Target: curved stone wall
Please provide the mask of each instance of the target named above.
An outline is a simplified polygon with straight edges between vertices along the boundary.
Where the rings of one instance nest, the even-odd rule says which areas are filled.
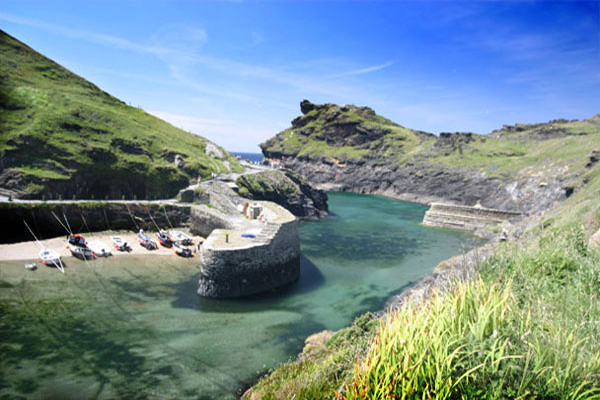
[[[201,264],[198,293],[203,296],[220,298],[229,297],[239,297],[266,291],[292,282],[298,279],[300,271],[300,244],[297,228],[298,222],[293,216],[289,220],[282,222],[268,222],[262,226],[254,238],[246,238],[240,239],[244,230],[230,230],[216,229],[205,241],[200,252]],[[230,242],[224,240],[227,234]]]

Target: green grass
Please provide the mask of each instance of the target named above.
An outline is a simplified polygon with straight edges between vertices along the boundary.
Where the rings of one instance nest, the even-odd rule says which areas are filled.
[[[600,327],[597,322],[600,317],[600,302],[596,299],[600,289],[600,258],[598,253],[588,251],[583,230],[573,228],[548,234],[525,247],[509,244],[482,267],[481,276],[476,282],[460,283],[450,293],[434,296],[425,306],[417,307],[409,305],[386,317],[364,360],[359,362],[345,398],[393,399],[398,398],[480,398],[495,399],[512,398],[579,399],[600,398]]]
[[[199,175],[205,178],[212,173],[228,172],[222,160],[205,154],[205,139],[178,129],[138,108],[128,106],[95,86],[0,31],[0,154],[3,158],[3,167],[20,171],[32,183],[44,186],[55,180],[83,181],[92,173],[98,180],[110,181],[114,193],[119,191],[129,195],[134,192],[139,196],[171,196],[182,186]],[[236,158],[224,152],[233,170],[241,172],[242,168]],[[174,168],[173,159],[175,154],[181,155],[186,163],[185,168]],[[106,194],[102,188],[89,188],[98,196]]]
[[[396,158],[401,164],[408,152],[413,152],[419,146],[421,139],[414,131],[400,126],[364,107],[348,106],[339,107],[331,104],[312,110],[295,122],[293,127],[286,130],[261,145],[267,153],[277,153],[299,157],[319,158],[324,157],[336,162],[344,162],[350,160],[359,160],[367,156],[379,155],[386,158]],[[364,145],[356,146],[348,144],[340,144],[340,133],[347,129],[345,140],[350,141],[355,136],[359,136],[358,131],[386,132],[382,137]]]
[[[596,130],[596,135],[578,135],[540,141],[517,141],[502,138],[498,139],[484,136],[475,136],[473,141],[462,146],[462,154],[458,151],[453,151],[448,155],[431,147],[427,153],[427,162],[433,164],[441,164],[449,168],[472,168],[486,173],[490,176],[499,176],[503,174],[512,174],[523,170],[529,167],[532,173],[547,172],[548,175],[555,175],[560,168],[566,173],[574,169],[581,169],[586,162],[591,150],[596,148],[600,149],[600,131]]]
[[[310,352],[299,360],[284,364],[260,380],[245,398],[294,399],[431,399],[600,399],[600,249],[588,248],[588,237],[600,227],[600,167],[577,169],[579,175],[573,195],[549,213],[519,241],[502,243],[494,256],[476,267],[474,280],[451,282],[449,291],[439,291],[427,301],[418,305],[409,303],[378,322],[378,329],[363,330],[357,337],[343,332],[356,331],[355,325],[337,333],[348,340],[330,341],[320,351]],[[574,138],[568,138],[567,142],[579,147]],[[557,158],[570,156],[556,154]]]
[[[274,196],[281,198],[285,198],[301,194],[301,190],[299,186],[283,172],[274,170],[276,171],[265,171],[253,174],[242,175],[235,181],[239,188],[239,194],[242,196],[256,198],[270,198]]]

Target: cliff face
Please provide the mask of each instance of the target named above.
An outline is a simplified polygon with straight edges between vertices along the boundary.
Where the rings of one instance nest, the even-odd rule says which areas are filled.
[[[303,100],[301,107],[303,114],[292,122],[292,126],[261,145],[265,157],[281,162],[286,167],[304,176],[320,189],[378,194],[419,202],[442,200],[471,206],[479,201],[483,206],[519,211],[528,214],[536,213],[571,195],[584,181],[579,178],[598,157],[592,150],[600,150],[600,115],[581,121],[556,120],[543,124],[519,124],[505,127],[486,135],[466,133],[443,133],[438,136],[405,128],[377,115],[370,108],[353,106],[317,105]]]
[[[199,176],[208,177],[212,173],[224,173],[230,170],[242,171],[237,159],[204,138],[180,130],[138,108],[128,106],[96,86],[42,55],[0,30],[0,194],[26,198],[70,199],[74,196],[87,199],[156,198],[171,197]]]
[[[252,174],[246,174],[239,177],[236,182],[239,188],[239,194],[246,198],[257,200],[265,200],[274,202],[282,206],[298,217],[305,220],[315,220],[323,218],[328,215],[327,195],[324,191],[313,188],[305,179],[298,175],[289,171],[270,170]]]

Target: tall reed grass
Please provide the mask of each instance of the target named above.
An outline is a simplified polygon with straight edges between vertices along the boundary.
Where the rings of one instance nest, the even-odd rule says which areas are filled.
[[[527,399],[532,398],[555,399],[600,399],[600,256],[588,249],[582,229],[570,228],[552,232],[528,245],[508,244],[491,260],[482,266],[480,277],[474,282],[457,282],[451,292],[433,295],[426,305],[416,306],[409,304],[397,311],[391,312],[383,320],[364,360],[357,363],[346,390],[337,395],[346,399]]]

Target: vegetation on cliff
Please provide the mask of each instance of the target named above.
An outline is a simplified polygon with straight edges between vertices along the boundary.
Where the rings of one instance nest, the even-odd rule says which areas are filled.
[[[428,152],[429,160],[449,168],[496,168],[493,172],[572,173],[572,190],[564,200],[542,214],[523,220],[522,227],[530,227],[517,239],[498,244],[494,256],[477,264],[472,276],[465,280],[457,278],[423,302],[408,301],[397,310],[388,312],[383,318],[370,321],[378,328],[365,330],[345,341],[325,340],[317,352],[306,352],[297,359],[281,366],[264,377],[245,395],[246,399],[284,399],[295,393],[295,399],[358,399],[485,398],[492,399],[515,398],[582,399],[600,398],[600,300],[600,246],[595,246],[587,239],[600,228],[600,169],[598,161],[599,115],[585,121],[554,121],[550,123],[507,127],[483,137],[466,134],[448,134],[432,141],[424,141],[418,153]],[[336,333],[342,335],[355,326]]]
[[[281,160],[284,166],[306,177],[310,183],[339,191],[379,194],[413,201],[426,202],[440,200],[472,205],[480,202],[483,206],[517,211],[530,215],[546,210],[581,189],[583,174],[600,160],[600,114],[582,121],[572,120],[555,120],[547,123],[507,126],[485,135],[469,133],[442,133],[438,136],[403,128],[376,114],[370,108],[353,106],[317,105],[304,101],[301,105],[303,115],[294,120],[291,127],[261,145],[266,157]]]
[[[600,398],[600,326],[597,322],[600,318],[600,251],[588,246],[588,236],[600,227],[600,205],[596,202],[600,192],[600,170],[587,175],[590,180],[583,190],[570,198],[520,240],[500,245],[494,256],[477,266],[477,278],[465,281],[456,280],[448,291],[439,291],[423,304],[408,303],[398,310],[388,313],[379,323],[378,329],[368,330],[344,343],[326,341],[318,353],[313,353],[275,369],[246,394],[246,399],[283,399],[293,392],[296,399],[341,398],[347,399],[440,398],[520,398],[579,399]]]
[[[405,128],[377,114],[370,108],[351,105],[340,106],[333,104],[316,105],[304,100],[301,104],[302,115],[292,121],[292,126],[260,145],[266,157],[278,159],[285,158],[306,158],[314,160],[324,159],[331,163],[360,162],[375,160],[379,163],[386,163],[396,167],[410,161],[422,163],[424,169],[442,164],[449,169],[472,168],[480,172],[499,176],[516,172],[525,167],[544,164],[559,163],[572,167],[582,167],[586,162],[591,148],[600,147],[600,114],[585,120],[556,120],[546,123],[509,125],[485,135],[466,133],[441,133],[438,138],[432,134]]]
[[[142,198],[171,197],[199,175],[206,177],[212,172],[227,172],[227,162],[235,171],[241,169],[236,158],[214,145],[209,146],[217,151],[207,155],[207,140],[176,128],[138,108],[128,106],[84,79],[76,75],[0,30],[0,141],[0,189],[24,197],[39,197],[43,194],[56,198],[59,194],[66,198],[75,195],[79,197]]]
[[[263,200],[272,201],[284,207],[297,216],[306,219],[316,219],[327,216],[328,207],[327,202],[327,194],[320,190],[315,189],[300,176],[292,172],[288,171],[269,170],[251,174],[246,174],[239,177],[236,182],[239,188],[239,194],[244,197],[257,200]]]
[[[334,104],[315,105],[305,100],[300,104],[303,115],[292,121],[292,126],[259,146],[267,158],[299,157],[311,159],[325,157],[333,162],[342,163],[350,159],[355,160],[366,158],[396,157],[401,159],[408,156],[413,150],[433,135],[405,128],[377,114],[370,108],[351,105],[338,106]]]

